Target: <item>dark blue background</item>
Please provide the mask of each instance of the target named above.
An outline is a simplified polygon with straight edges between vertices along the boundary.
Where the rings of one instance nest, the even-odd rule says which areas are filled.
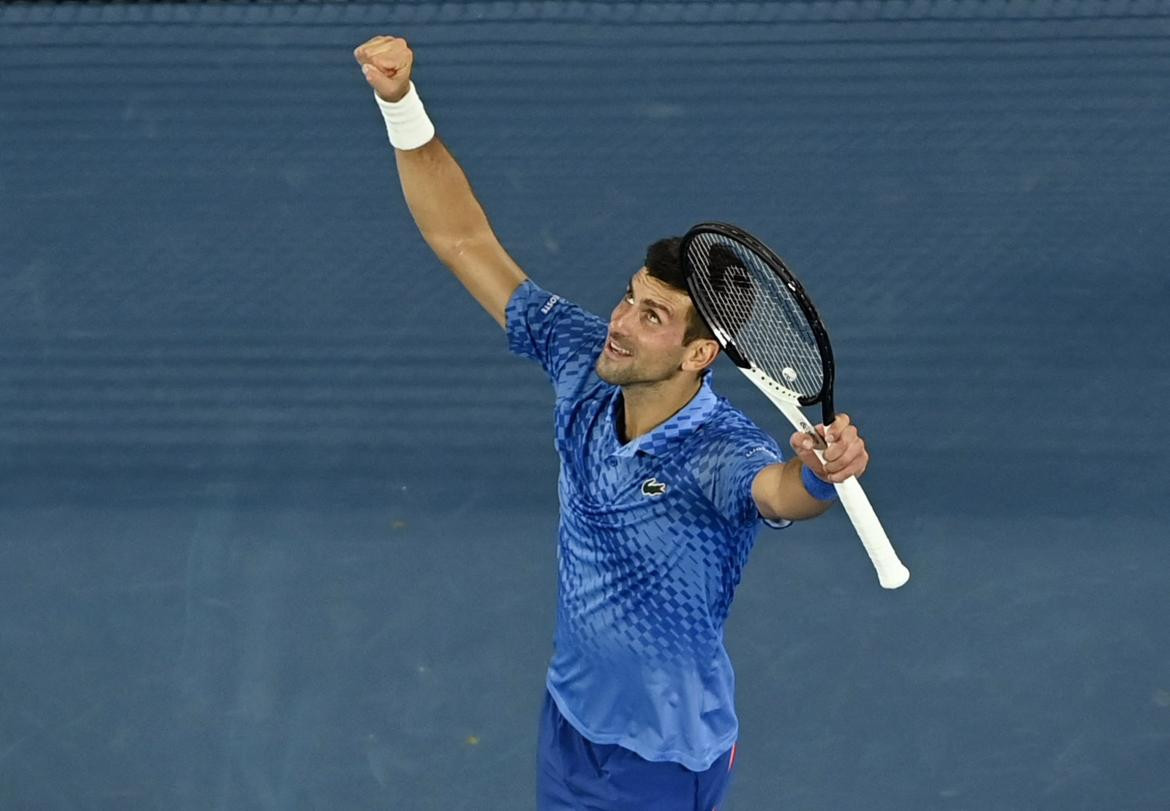
[[[1170,2],[922,2],[663,3],[31,4],[0,7],[0,807],[26,809],[530,809],[536,722],[552,627],[556,509],[549,392],[540,370],[507,355],[500,332],[427,252],[402,203],[383,126],[350,51],[374,33],[405,34],[417,48],[417,85],[509,249],[535,280],[602,313],[612,306],[649,241],[709,218],[735,222],[759,234],[791,262],[824,312],[839,361],[838,403],[862,425],[875,457],[865,485],[915,577],[902,591],[882,592],[843,514],[760,538],[728,626],[743,730],[731,809],[1150,809],[1170,807],[1170,596],[1166,445],[1170,142]],[[790,430],[725,363],[715,384],[779,437]]]

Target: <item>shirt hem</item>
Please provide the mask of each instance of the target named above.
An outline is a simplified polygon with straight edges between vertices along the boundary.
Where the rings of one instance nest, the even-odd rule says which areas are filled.
[[[693,772],[706,772],[715,762],[735,744],[738,736],[738,724],[729,736],[713,747],[714,753],[699,759],[695,758],[691,753],[674,751],[651,751],[640,745],[636,740],[624,735],[599,733],[593,732],[573,713],[567,708],[564,702],[550,682],[546,679],[546,687],[562,715],[578,733],[594,743],[606,745],[615,744],[631,751],[648,761],[661,762],[677,762]]]

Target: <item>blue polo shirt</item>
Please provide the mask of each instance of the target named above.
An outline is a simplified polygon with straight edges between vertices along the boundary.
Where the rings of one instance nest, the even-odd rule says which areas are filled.
[[[561,460],[559,482],[558,607],[554,650],[547,677],[548,689],[563,716],[585,737],[597,743],[621,745],[652,761],[676,761],[695,771],[704,771],[735,742],[739,728],[733,704],[734,675],[723,641],[723,627],[744,565],[762,522],[751,495],[752,480],[763,467],[783,460],[778,444],[703,382],[699,393],[666,423],[624,445],[620,439],[621,389],[599,379],[594,369],[607,335],[606,322],[528,281],[517,290],[506,308],[509,350],[540,362],[555,387],[556,446]]]

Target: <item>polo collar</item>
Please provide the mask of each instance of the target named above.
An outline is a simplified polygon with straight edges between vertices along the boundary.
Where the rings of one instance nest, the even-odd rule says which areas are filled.
[[[710,386],[710,372],[704,376],[699,390],[682,409],[652,431],[616,448],[611,455],[622,457],[631,457],[640,452],[652,455],[662,455],[672,442],[683,439],[707,421],[717,405],[718,398]],[[618,410],[623,406],[619,388],[615,391],[609,414],[611,436],[617,441]]]

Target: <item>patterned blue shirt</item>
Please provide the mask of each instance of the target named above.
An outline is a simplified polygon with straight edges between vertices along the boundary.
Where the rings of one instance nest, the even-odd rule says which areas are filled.
[[[763,467],[783,460],[777,443],[704,383],[696,396],[667,422],[623,445],[619,433],[622,408],[621,389],[599,379],[594,368],[608,334],[605,321],[527,281],[515,292],[506,309],[509,350],[540,362],[555,386],[556,446],[560,456],[559,594],[554,653],[548,671],[547,686],[562,715],[583,735],[596,743],[621,745],[653,761],[675,761],[702,772],[734,743],[739,729],[733,706],[734,675],[723,641],[723,628],[734,592],[762,521],[750,493],[753,479]]]

